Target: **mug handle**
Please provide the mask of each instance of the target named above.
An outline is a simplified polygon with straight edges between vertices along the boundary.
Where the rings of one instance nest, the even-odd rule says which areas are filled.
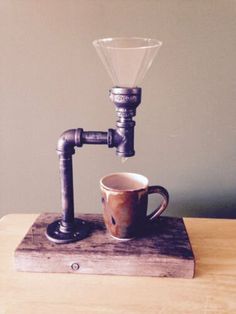
[[[167,208],[169,201],[169,194],[167,190],[164,187],[160,186],[149,186],[148,189],[148,194],[152,194],[156,193],[161,195],[163,198],[163,199],[159,207],[150,214],[147,217],[147,219],[151,221],[152,220],[160,216],[163,211]]]

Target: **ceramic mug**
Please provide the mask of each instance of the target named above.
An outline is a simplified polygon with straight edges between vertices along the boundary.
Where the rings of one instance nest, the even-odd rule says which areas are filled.
[[[159,217],[168,205],[169,197],[168,191],[163,187],[158,185],[152,186],[148,186],[148,180],[145,176],[134,173],[122,172],[120,173],[114,173],[103,177],[100,181],[100,186],[102,194],[103,214],[105,225],[112,236],[117,239],[124,240],[129,240],[138,236],[141,235],[143,228],[147,222]],[[161,195],[163,199],[157,209],[152,212],[151,214],[147,215],[148,199],[148,194],[156,193]]]

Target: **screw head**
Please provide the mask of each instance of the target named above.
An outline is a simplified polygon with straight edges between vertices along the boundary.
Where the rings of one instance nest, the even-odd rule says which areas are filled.
[[[79,268],[80,267],[78,263],[72,263],[71,265],[71,269],[75,271],[77,271]]]

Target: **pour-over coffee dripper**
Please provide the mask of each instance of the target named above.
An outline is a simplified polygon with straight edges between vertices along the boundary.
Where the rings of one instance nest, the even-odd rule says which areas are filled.
[[[151,65],[159,49],[162,44],[160,41],[154,39],[133,37],[129,38],[122,37],[120,38],[108,38],[95,40],[93,44],[107,71],[112,80],[114,86],[121,87],[130,88],[134,87],[139,86],[144,77]]]
[[[62,218],[49,224],[46,231],[46,235],[48,239],[56,243],[67,243],[77,241],[87,237],[89,230],[87,222],[74,217],[73,180],[72,156],[75,152],[75,147],[82,147],[83,144],[106,144],[110,147],[116,147],[116,155],[125,158],[135,156],[134,145],[134,130],[135,122],[132,118],[135,116],[137,107],[141,101],[141,88],[137,86],[141,81],[150,67],[155,56],[162,43],[154,39],[130,37],[132,38],[110,38],[95,40],[93,43],[115,86],[110,91],[110,98],[115,105],[117,116],[116,129],[110,129],[106,132],[94,131],[85,131],[81,128],[68,130],[64,132],[58,140],[57,149],[59,160],[61,188]]]

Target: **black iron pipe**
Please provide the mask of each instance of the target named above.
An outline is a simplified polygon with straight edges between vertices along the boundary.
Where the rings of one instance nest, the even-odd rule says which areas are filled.
[[[116,129],[113,136],[114,144],[116,148],[116,154],[121,157],[130,157],[135,155],[134,144],[134,131],[135,123],[132,119],[136,114],[136,107],[140,104],[141,100],[141,88],[136,87],[134,88],[129,88],[113,87],[110,91],[110,98],[116,107],[116,112],[118,119],[116,123]]]
[[[65,231],[71,230],[72,225],[74,221],[74,205],[73,184],[73,173],[72,160],[72,156],[65,157],[62,155],[60,155],[59,160],[60,177],[61,189],[61,196],[62,214],[61,227],[62,231],[67,232]]]
[[[108,143],[108,132],[92,131],[87,131],[82,133],[82,143],[85,144],[93,144],[97,145],[106,144]]]
[[[74,206],[73,183],[73,175],[72,156],[75,152],[75,146],[80,147],[84,144],[107,144],[108,132],[101,132],[93,131],[85,132],[81,129],[71,129],[64,132],[60,137],[58,141],[57,150],[59,157],[59,166],[61,186],[61,194],[62,216],[60,230],[63,232],[69,232],[73,228],[74,216]]]
[[[141,88],[127,88],[113,87],[110,91],[110,98],[116,106],[116,111],[118,119],[116,123],[116,129],[109,129],[108,132],[92,131],[84,131],[82,128],[66,130],[59,138],[57,146],[57,152],[59,156],[59,161],[61,189],[62,219],[54,222],[47,227],[46,236],[52,241],[59,243],[67,243],[79,240],[87,236],[88,228],[85,222],[74,218],[74,211],[73,178],[73,173],[72,156],[75,152],[75,147],[82,147],[83,144],[95,144],[97,145],[106,144],[110,147],[116,147],[116,155],[123,157],[130,157],[135,154],[134,147],[134,133],[135,121],[132,120],[136,113],[136,109],[141,101]]]

